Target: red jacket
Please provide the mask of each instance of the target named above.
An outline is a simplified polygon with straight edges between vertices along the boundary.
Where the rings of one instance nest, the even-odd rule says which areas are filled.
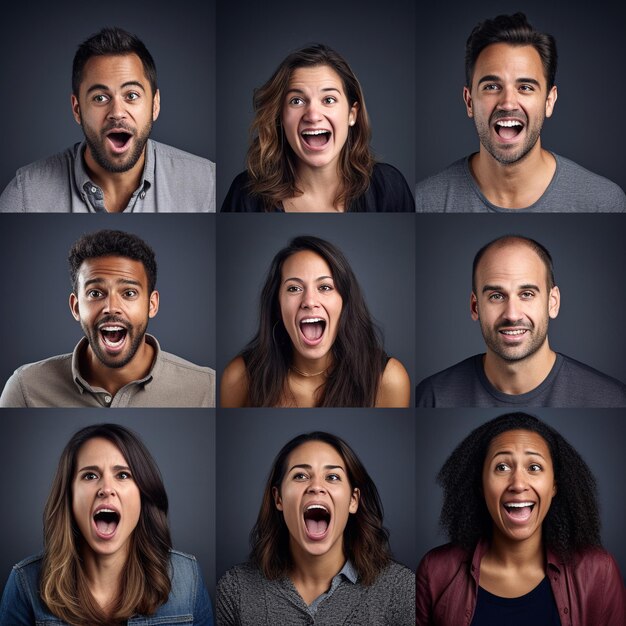
[[[626,626],[626,592],[618,566],[612,556],[602,549],[592,548],[576,555],[569,564],[564,563],[550,549],[546,550],[546,571],[558,609],[562,626]],[[472,554],[452,543],[433,549],[424,556],[417,570],[416,617],[416,626],[469,626],[473,618],[477,597],[481,560],[488,546],[487,541],[481,540]]]

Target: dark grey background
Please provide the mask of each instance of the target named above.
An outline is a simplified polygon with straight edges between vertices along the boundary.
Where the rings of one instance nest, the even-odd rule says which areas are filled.
[[[362,86],[372,128],[372,147],[378,160],[390,163],[400,169],[412,189],[414,182],[415,160],[415,3],[411,0],[389,0],[385,2],[374,0],[349,0],[326,5],[313,6],[286,0],[259,2],[248,0],[234,4],[226,0],[217,0],[218,96],[217,113],[218,117],[217,144],[219,170],[216,205],[220,207],[234,177],[245,168],[245,159],[248,146],[248,130],[253,118],[252,100],[253,90],[267,81],[282,61],[291,51],[314,42],[325,43],[338,51],[349,63]]]
[[[626,499],[623,487],[623,445],[626,435],[626,412],[614,409],[532,409],[527,411],[552,426],[572,444],[589,466],[597,481],[602,528],[601,534],[604,547],[616,558],[623,576],[626,576],[626,545],[623,539],[626,514]],[[420,514],[416,519],[417,550],[419,560],[429,550],[448,541],[444,533],[439,529],[438,521],[442,503],[442,492],[435,480],[437,473],[453,450],[472,430],[490,419],[505,414],[501,409],[437,409],[435,420],[431,410],[416,410],[416,431],[417,437],[416,460],[416,488],[420,494]]]
[[[561,294],[561,307],[557,318],[550,321],[548,336],[552,348],[622,381],[626,381],[626,345],[620,329],[626,300],[623,277],[626,266],[626,248],[624,244],[626,216],[620,215],[417,215],[416,278],[417,337],[416,382],[477,353],[486,352],[478,321],[473,323],[470,316],[471,270],[474,255],[484,244],[501,235],[513,233],[531,237],[548,248],[554,260],[555,278]]]
[[[169,500],[169,517],[174,549],[197,556],[208,591],[214,597],[215,577],[215,411],[194,409],[175,412],[164,409],[120,409],[106,413],[101,409],[74,409],[70,411],[58,409],[1,409],[0,414],[0,455],[4,468],[3,502],[10,513],[0,516],[0,534],[3,538],[0,550],[0,581],[3,588],[12,566],[21,560],[43,549],[43,511],[62,450],[74,433],[86,425],[107,422],[119,423],[135,431],[147,446],[160,469]]]
[[[157,288],[160,294],[160,306],[156,317],[149,321],[148,332],[155,335],[163,349],[200,365],[215,367],[215,215],[147,215],[137,216],[120,214],[90,215],[7,214],[0,216],[0,278],[5,290],[0,302],[0,337],[3,348],[0,354],[0,382],[2,386],[17,367],[55,355],[71,352],[83,333],[79,323],[72,318],[68,303],[71,290],[67,259],[69,248],[80,235],[103,228],[119,229],[137,234],[149,244],[155,252],[158,267]]]
[[[5,26],[0,43],[0,82],[3,86],[3,97],[0,102],[0,116],[3,121],[3,138],[0,156],[0,190],[4,189],[19,167],[61,151],[83,139],[82,131],[73,118],[70,104],[72,60],[79,44],[104,26],[119,26],[138,36],[144,43],[155,60],[161,97],[161,111],[151,138],[215,161],[215,0],[156,0],[148,4],[112,0],[105,5],[67,0],[56,2],[13,2],[2,20]]]
[[[359,409],[323,410],[319,409],[295,410],[242,409],[220,411],[217,420],[217,549],[216,558],[217,578],[234,565],[246,561],[249,553],[249,534],[257,518],[264,488],[273,460],[283,445],[296,435],[315,430],[327,431],[344,438],[360,458],[378,489],[385,511],[384,524],[390,533],[390,542],[395,559],[413,569],[419,557],[415,550],[415,511],[417,491],[413,482],[415,467],[415,424],[413,411],[409,409]]]
[[[456,160],[478,150],[479,144],[473,120],[467,118],[463,101],[465,43],[473,27],[482,20],[504,13],[523,11],[534,28],[551,34],[556,38],[559,61],[556,78],[558,97],[552,117],[546,121],[542,134],[542,146],[570,159],[626,188],[626,169],[624,165],[623,146],[626,140],[626,126],[613,122],[626,97],[626,84],[622,79],[626,45],[624,26],[626,22],[626,4],[605,0],[591,4],[587,2],[546,2],[542,0],[526,0],[519,4],[504,4],[495,0],[480,0],[471,3],[422,2],[418,12],[415,30],[418,104],[416,110],[416,181],[420,180],[437,172]]]
[[[382,331],[387,354],[401,361],[413,382],[415,316],[414,299],[414,215],[352,214],[346,219],[332,215],[293,215],[286,218],[280,214],[220,214],[217,248],[218,270],[217,294],[218,328],[217,360],[220,375],[227,363],[241,351],[257,330],[260,293],[272,259],[296,235],[314,235],[334,243],[346,256],[362,289],[371,315]]]

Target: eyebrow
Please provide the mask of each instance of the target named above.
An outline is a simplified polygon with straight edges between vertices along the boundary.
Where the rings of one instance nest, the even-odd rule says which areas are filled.
[[[544,456],[540,453],[532,450],[525,450],[524,453],[527,456],[537,456],[545,460],[546,460]],[[494,454],[492,458],[494,459],[499,456],[502,455],[510,455],[514,454],[512,452],[508,450],[503,450],[505,451],[500,451]]]
[[[118,279],[115,281],[117,285],[118,284],[137,286],[142,287],[142,282],[132,279]],[[94,284],[98,284],[107,281],[99,276],[95,278],[89,279],[84,283],[84,288]]]
[[[342,93],[340,89],[336,87],[326,87],[319,90],[323,92],[328,92],[333,91],[338,93]],[[294,93],[304,94],[304,90],[295,87],[288,89],[288,90],[287,94]]]
[[[500,76],[491,74],[493,75],[486,75],[479,79],[478,84],[479,85],[484,82],[500,82],[503,80]],[[515,80],[516,83],[529,83],[541,87],[541,85],[539,81],[533,78],[527,77],[521,77]]]
[[[303,279],[302,279],[298,277],[289,277],[284,279],[283,283],[284,283],[291,280],[292,281],[301,282],[299,283],[304,283]],[[317,281],[323,280],[327,280],[329,279],[334,281],[333,276],[324,275],[314,279]]]
[[[504,291],[504,287],[497,285],[490,285],[488,284],[482,287],[482,293],[486,293],[488,291]],[[538,285],[528,283],[521,285],[516,289],[521,290],[525,290],[532,289],[539,292],[541,291]]]
[[[88,88],[86,93],[88,94],[94,91],[111,91],[110,87],[104,84],[95,84]],[[139,81],[131,80],[133,81],[128,81],[122,84],[120,88],[125,88],[131,86],[135,86],[141,88],[145,93],[145,88],[143,84]]]
[[[296,464],[289,469],[288,472],[290,472],[294,469],[298,468],[307,469],[312,469],[312,466],[309,464]],[[340,465],[326,465],[325,464],[324,469],[340,469],[345,472],[345,469]]]
[[[75,472],[78,473],[89,470],[92,471],[96,471],[100,472],[102,471],[100,467],[96,465],[88,465],[90,466],[85,466],[79,469]],[[116,465],[111,468],[115,471],[126,470],[130,471],[130,467],[123,465]]]

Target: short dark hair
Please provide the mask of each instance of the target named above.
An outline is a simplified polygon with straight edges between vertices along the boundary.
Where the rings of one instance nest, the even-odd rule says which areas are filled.
[[[350,486],[360,490],[359,506],[356,514],[350,515],[344,531],[344,546],[346,554],[355,567],[363,585],[371,585],[390,560],[390,550],[388,540],[388,532],[383,526],[383,508],[376,486],[357,455],[343,439],[329,432],[317,431],[296,436],[284,445],[275,458],[266,484],[258,517],[250,536],[252,549],[251,558],[267,579],[276,579],[286,574],[292,562],[289,546],[289,534],[282,512],[276,509],[273,493],[274,488],[280,489],[282,481],[287,471],[287,460],[292,451],[309,441],[320,441],[333,447],[343,459]]]
[[[78,98],[80,85],[82,81],[84,67],[88,60],[95,56],[136,54],[142,62],[145,75],[149,82],[154,96],[157,89],[157,79],[156,66],[152,56],[141,40],[134,35],[118,27],[106,27],[90,37],[79,45],[73,60],[72,79],[72,92]]]
[[[547,83],[548,92],[554,85],[558,58],[555,38],[551,35],[534,30],[527,20],[524,13],[519,12],[512,15],[500,15],[492,19],[484,20],[474,27],[466,43],[465,63],[466,85],[470,90],[476,61],[479,55],[487,46],[497,43],[504,43],[515,46],[528,45],[533,46],[541,58]]]
[[[456,447],[439,472],[437,479],[444,491],[444,499],[440,518],[440,522],[452,542],[472,550],[479,540],[491,537],[493,522],[485,503],[482,484],[483,466],[490,443],[498,435],[513,430],[524,430],[536,433],[544,439],[550,451],[557,490],[543,523],[543,536],[545,544],[563,558],[568,558],[576,551],[601,544],[596,484],[592,472],[576,450],[555,429],[533,416],[523,413],[509,413],[491,420],[475,429]]]
[[[493,246],[503,247],[509,244],[520,243],[525,245],[535,252],[545,265],[548,284],[548,289],[552,289],[556,285],[554,273],[554,266],[552,257],[549,251],[541,244],[535,240],[521,235],[512,234],[508,234],[495,239],[484,245],[476,254],[473,261],[472,272],[472,290],[476,295],[476,284],[475,279],[477,267],[484,254]]]
[[[80,267],[84,260],[107,256],[119,256],[142,262],[145,269],[148,282],[148,288],[150,293],[155,289],[157,277],[157,266],[154,252],[148,244],[136,235],[122,231],[106,229],[83,235],[70,247],[68,258],[72,288],[75,294],[77,290],[77,278]]]

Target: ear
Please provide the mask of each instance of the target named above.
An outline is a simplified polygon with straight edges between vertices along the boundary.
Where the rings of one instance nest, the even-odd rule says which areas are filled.
[[[557,98],[557,88],[555,84],[551,89],[546,100],[545,111],[545,115],[547,119],[552,115]]]
[[[473,118],[472,99],[470,91],[468,87],[463,87],[463,99],[465,103],[466,107],[466,111],[469,118]]]
[[[554,320],[558,315],[560,307],[560,292],[559,287],[555,286],[550,290],[549,297],[549,317]]]
[[[354,488],[351,496],[349,509],[349,513],[353,514],[357,512],[359,506],[360,500],[360,491],[358,488]]]
[[[349,126],[353,126],[355,125],[357,120],[358,114],[359,105],[356,101],[352,106],[349,113],[349,117],[348,120]]]
[[[78,298],[74,292],[71,292],[69,299],[69,305],[72,315],[76,321],[80,321]]]
[[[154,95],[153,100],[153,112],[152,116],[153,118],[153,122],[156,121],[159,115],[160,111],[160,93],[159,89],[157,89]]]
[[[477,321],[479,319],[478,304],[477,298],[473,290],[470,297],[470,309],[471,317],[473,321]]]
[[[159,292],[155,290],[150,294],[149,303],[149,318],[154,318],[158,312],[159,306]]]
[[[272,489],[272,493],[277,510],[282,511],[283,511],[282,499],[281,498],[277,487],[273,487]]]
[[[80,109],[78,99],[75,94],[71,94],[71,101],[72,113],[75,120],[80,126],[81,120]]]

